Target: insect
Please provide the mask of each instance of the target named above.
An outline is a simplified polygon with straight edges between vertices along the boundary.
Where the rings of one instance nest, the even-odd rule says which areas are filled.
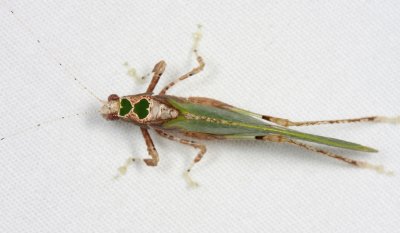
[[[106,120],[124,120],[135,124],[139,126],[145,140],[150,157],[143,160],[149,166],[157,166],[159,157],[148,130],[153,129],[158,135],[193,147],[199,150],[191,165],[186,171],[189,184],[197,184],[190,179],[189,174],[195,164],[201,161],[206,152],[206,145],[193,140],[258,140],[290,144],[337,159],[354,166],[374,169],[379,172],[384,172],[383,167],[370,164],[366,162],[353,160],[315,147],[299,141],[309,142],[357,151],[370,152],[377,152],[377,149],[342,140],[305,133],[289,129],[292,126],[305,126],[325,124],[351,123],[360,122],[398,122],[399,118],[380,117],[376,116],[351,119],[316,121],[294,122],[286,119],[254,113],[222,102],[214,99],[203,97],[180,97],[166,94],[176,84],[201,72],[205,66],[203,59],[198,53],[197,46],[193,46],[198,66],[161,89],[159,93],[154,96],[153,92],[166,67],[166,63],[161,61],[155,65],[151,82],[144,93],[120,97],[115,94],[110,95],[107,102],[100,110]]]
[[[381,173],[385,172],[382,166],[372,164],[362,161],[355,160],[324,150],[314,147],[307,142],[345,149],[373,153],[378,151],[376,149],[348,141],[301,132],[290,128],[294,126],[306,126],[326,124],[352,123],[361,122],[385,122],[400,123],[400,117],[389,118],[391,117],[375,116],[350,119],[296,122],[285,119],[251,112],[214,99],[203,97],[183,97],[168,95],[168,91],[177,84],[200,73],[205,68],[205,63],[198,51],[198,43],[202,35],[198,32],[194,42],[193,51],[197,62],[197,66],[162,88],[158,93],[154,94],[155,89],[166,68],[166,62],[161,61],[156,64],[152,71],[152,78],[145,92],[121,97],[112,93],[104,103],[100,111],[104,118],[111,121],[120,120],[126,121],[139,126],[147,147],[149,158],[142,159],[147,166],[157,166],[159,162],[159,156],[148,130],[154,130],[159,136],[193,147],[199,151],[190,165],[185,171],[185,176],[190,185],[198,185],[190,177],[190,173],[195,165],[201,161],[207,150],[206,145],[196,140],[256,140],[289,144],[336,159],[356,167],[373,169]],[[122,173],[126,167],[122,167]]]

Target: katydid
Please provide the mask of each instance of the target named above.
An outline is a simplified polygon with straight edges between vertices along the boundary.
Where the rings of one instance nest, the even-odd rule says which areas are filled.
[[[300,132],[287,128],[291,126],[304,126],[326,124],[365,122],[388,122],[399,123],[400,117],[393,118],[376,116],[351,119],[316,121],[294,122],[286,119],[259,114],[244,110],[211,98],[201,97],[191,97],[185,98],[171,95],[167,95],[167,91],[176,84],[197,74],[203,70],[205,66],[203,59],[198,53],[197,49],[198,39],[193,49],[198,65],[190,71],[164,87],[156,96],[152,94],[167,64],[162,60],[154,66],[152,79],[145,93],[120,97],[115,94],[110,95],[106,104],[102,107],[101,112],[107,120],[123,120],[139,125],[147,146],[150,157],[143,160],[149,166],[157,166],[159,157],[148,130],[152,129],[161,136],[193,147],[199,150],[191,165],[185,172],[190,184],[197,184],[190,179],[189,173],[195,164],[199,162],[206,153],[206,145],[193,140],[225,140],[229,139],[240,140],[258,140],[290,144],[340,160],[354,166],[373,169],[379,172],[384,172],[383,167],[352,159],[313,147],[300,141],[310,142],[340,148],[365,152],[378,152],[376,149],[347,141]],[[177,136],[181,134],[182,138]]]
[[[154,65],[152,80],[144,93],[119,97],[115,94],[111,94],[106,101],[102,101],[103,105],[100,111],[104,118],[108,120],[123,120],[139,126],[145,141],[150,158],[142,159],[149,166],[158,166],[159,156],[149,132],[151,128],[159,135],[166,138],[195,148],[199,150],[191,164],[185,171],[187,181],[192,185],[197,184],[190,178],[189,174],[195,164],[201,161],[206,152],[206,145],[194,140],[255,140],[291,144],[344,162],[357,167],[373,169],[379,172],[385,172],[382,166],[373,165],[363,161],[354,160],[325,150],[319,149],[303,142],[308,142],[356,151],[369,152],[377,152],[376,149],[355,143],[333,138],[304,133],[288,128],[294,126],[305,126],[327,124],[366,122],[379,122],[400,123],[400,117],[391,117],[374,116],[350,119],[315,121],[296,122],[285,119],[251,112],[214,99],[203,97],[180,97],[166,94],[170,89],[178,83],[199,73],[205,68],[205,62],[198,52],[198,46],[201,36],[200,31],[195,34],[193,49],[198,65],[188,72],[167,85],[157,94],[153,94],[158,82],[166,68],[166,64],[163,60]],[[85,90],[98,99],[91,91],[84,86],[75,76],[71,75]],[[133,160],[129,160],[127,164],[120,170],[122,174]]]

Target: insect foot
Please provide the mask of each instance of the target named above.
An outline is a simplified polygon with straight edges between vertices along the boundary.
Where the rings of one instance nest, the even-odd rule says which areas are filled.
[[[158,160],[152,159],[143,159],[144,163],[145,162],[147,166],[157,166],[158,162]]]
[[[374,170],[378,173],[380,174],[384,174],[389,176],[393,176],[394,174],[394,172],[389,170],[385,170],[384,166],[382,165],[376,165],[372,164],[362,161],[357,161],[356,164],[356,166],[363,168]]]
[[[118,173],[115,177],[114,175],[114,179],[119,179],[117,178],[124,176],[127,172],[130,165],[131,167],[133,163],[137,161],[139,161],[139,159],[133,157],[129,157],[126,161],[125,164],[118,168]]]
[[[385,117],[381,116],[383,117],[378,117],[377,120],[378,122],[382,122],[394,124],[400,124],[400,116],[392,117]]]
[[[190,173],[190,169],[186,170],[183,174],[184,178],[185,179],[187,183],[190,188],[196,188],[200,185],[198,183],[191,178]]]

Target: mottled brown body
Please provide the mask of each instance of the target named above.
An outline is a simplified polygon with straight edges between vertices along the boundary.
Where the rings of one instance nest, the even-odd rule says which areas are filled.
[[[139,125],[153,126],[159,125],[169,120],[176,118],[178,115],[178,111],[174,108],[161,96],[153,96],[145,94],[141,94],[139,95],[135,95],[120,97],[125,98],[129,100],[133,105],[137,103],[143,99],[147,100],[149,103],[149,113],[144,119],[140,119],[133,111],[129,113],[120,119],[127,121],[132,122]]]
[[[193,48],[199,65],[169,84],[162,89],[158,95],[151,95],[166,67],[166,63],[163,61],[158,62],[153,69],[153,75],[152,80],[145,93],[136,95],[120,97],[127,99],[133,106],[143,99],[147,100],[149,104],[149,113],[145,118],[141,119],[137,115],[132,112],[127,113],[124,117],[119,115],[119,110],[115,108],[115,102],[120,99],[116,94],[109,95],[108,102],[104,104],[101,111],[105,119],[110,120],[115,120],[120,119],[131,122],[140,126],[142,134],[145,140],[151,159],[144,159],[144,162],[149,166],[157,166],[159,160],[159,156],[148,131],[149,127],[153,128],[159,135],[178,142],[200,149],[191,166],[187,170],[187,179],[190,184],[195,184],[189,176],[189,172],[194,164],[195,163],[199,162],[206,151],[205,145],[188,140],[179,138],[162,129],[161,125],[167,121],[176,118],[178,114],[177,110],[170,105],[166,100],[166,92],[177,83],[202,71],[205,65],[202,58],[197,53],[197,49]],[[204,134],[193,132],[191,136],[206,139],[211,139],[210,137]],[[196,101],[207,101],[214,104],[214,102],[206,98],[200,98]],[[183,99],[179,97],[174,97],[172,98]]]

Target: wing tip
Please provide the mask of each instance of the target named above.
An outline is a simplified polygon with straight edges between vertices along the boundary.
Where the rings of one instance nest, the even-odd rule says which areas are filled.
[[[370,147],[363,146],[359,149],[362,151],[366,152],[375,153],[380,152],[378,150]]]

